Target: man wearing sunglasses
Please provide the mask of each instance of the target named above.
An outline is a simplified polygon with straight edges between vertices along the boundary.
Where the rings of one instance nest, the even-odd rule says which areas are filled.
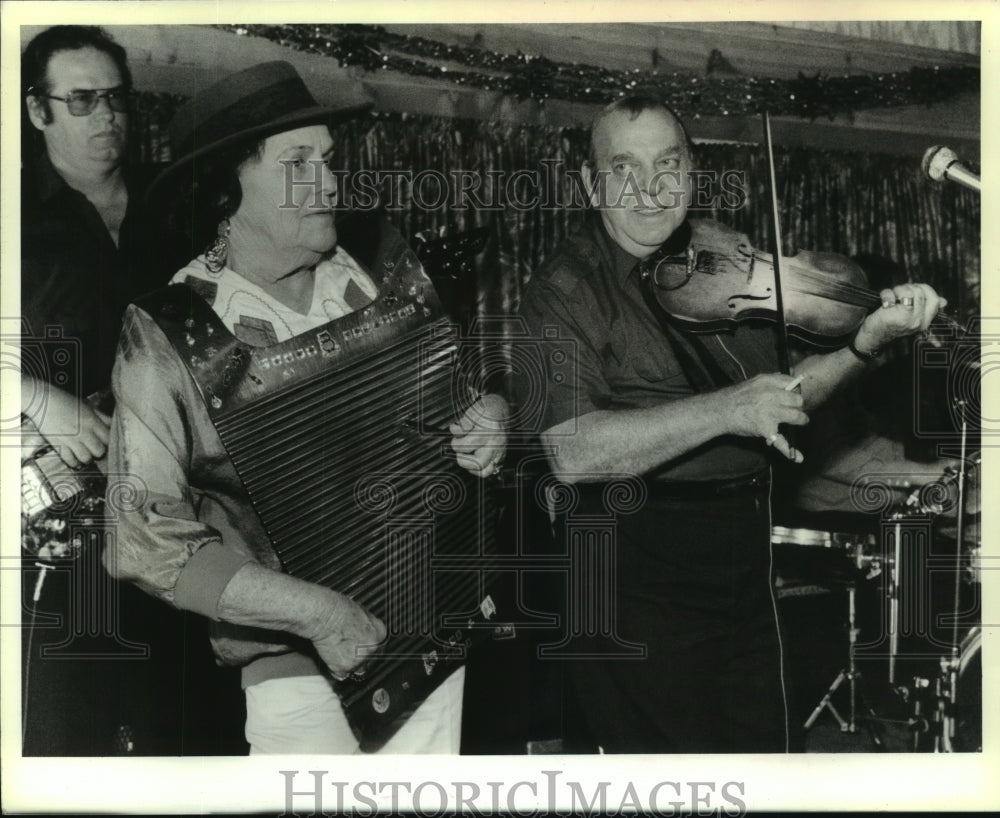
[[[131,90],[131,77],[124,49],[98,27],[57,25],[33,37],[22,54],[22,94],[25,104],[22,126],[21,266],[22,315],[22,429],[41,433],[22,435],[24,463],[37,465],[44,456],[58,485],[87,463],[100,465],[106,453],[111,406],[90,399],[108,388],[125,306],[134,298],[165,283],[178,265],[169,256],[160,226],[144,212],[143,194],[156,169],[127,163]],[[36,537],[38,515],[23,514],[24,598],[25,621],[23,755],[198,754],[241,751],[241,746],[217,748],[209,724],[191,722],[200,708],[181,701],[183,669],[209,666],[211,656],[183,649],[183,634],[195,626],[127,584],[105,586],[97,541],[66,548],[55,538]],[[70,527],[73,512],[61,513],[50,508],[51,521]],[[38,629],[53,614],[58,614],[61,626]],[[211,691],[203,690],[205,713],[214,708]],[[233,713],[234,733],[238,740],[242,713]],[[188,632],[190,644],[201,644],[205,637]],[[58,462],[41,444],[50,444],[63,463]],[[107,635],[96,639],[88,634],[106,629]]]
[[[154,272],[156,254],[149,252],[152,231],[140,216],[140,174],[126,170],[131,79],[124,50],[97,27],[59,26],[44,30],[29,43],[22,57],[22,79],[26,109],[22,188],[22,314],[39,347],[44,368],[23,373],[22,408],[67,465],[73,468],[104,457],[109,416],[82,399],[107,386],[120,326],[120,316],[130,299],[160,283]],[[59,353],[44,328],[57,326],[62,336],[78,342],[79,359],[57,384],[52,374],[64,369],[46,357]]]

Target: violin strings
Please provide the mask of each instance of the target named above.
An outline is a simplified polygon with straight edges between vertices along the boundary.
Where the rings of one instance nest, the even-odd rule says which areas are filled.
[[[832,299],[855,306],[871,307],[881,304],[881,296],[868,288],[846,282],[834,281],[813,270],[803,267],[790,258],[783,257],[784,265],[789,272],[793,273],[803,281],[814,285],[817,289],[812,289],[790,285],[788,279],[783,282],[787,290],[813,296]],[[960,326],[955,319],[942,312],[938,312],[934,318],[953,326]],[[713,255],[709,263],[709,273],[721,272],[720,257]],[[772,255],[760,253],[751,257],[769,265],[772,264]],[[727,266],[732,266],[732,260],[725,259]]]
[[[869,289],[846,282],[829,281],[814,271],[801,268],[793,262],[789,265],[786,261],[786,266],[792,271],[796,271],[802,279],[819,284],[821,288],[826,288],[826,292],[791,287],[794,291],[809,295],[814,295],[820,297],[835,297],[826,293],[835,293],[836,300],[858,306],[873,306],[882,304],[880,295]],[[951,326],[960,326],[956,320],[942,312],[938,311],[935,316],[935,320],[943,321]]]
[[[790,286],[788,280],[784,281],[785,289],[809,295],[834,299],[858,306],[871,306],[880,302],[879,297],[867,289],[843,282],[831,281],[786,259],[787,269],[803,280],[817,286],[817,290],[811,290]],[[718,257],[712,257],[708,273],[722,272]],[[752,257],[770,265],[770,255],[759,254]],[[726,266],[732,266],[732,262],[725,258]]]
[[[848,303],[867,306],[882,302],[880,297],[875,293],[867,288],[845,282],[831,280],[814,271],[803,268],[793,262],[786,261],[786,265],[790,272],[795,272],[802,280],[814,284],[819,288],[815,291],[797,290],[809,294],[825,297],[829,294]]]

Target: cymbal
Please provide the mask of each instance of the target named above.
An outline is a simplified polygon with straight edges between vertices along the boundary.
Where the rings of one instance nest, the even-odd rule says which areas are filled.
[[[979,545],[981,542],[981,517],[978,513],[973,515],[967,515],[965,521],[963,543],[966,544]],[[940,537],[953,542],[957,539],[956,535],[957,531],[957,524],[953,519],[948,519],[938,526],[937,533]]]
[[[982,510],[981,479],[980,472],[976,469],[969,469],[964,485],[965,505],[965,512],[967,516],[980,514]],[[945,511],[943,515],[950,518],[957,516],[958,505],[957,500],[957,488],[954,495],[955,499],[950,508]]]
[[[936,491],[932,492],[937,495],[937,489],[941,489],[941,494],[934,499],[941,504],[935,508],[931,507],[925,509],[939,514],[943,517],[951,519],[957,517],[958,505],[958,494],[957,473],[952,466],[938,480],[922,482],[914,478],[913,484],[918,486],[923,485]],[[964,497],[964,508],[967,516],[980,514],[982,509],[982,478],[978,463],[974,462],[966,471],[963,489]],[[922,501],[931,499],[921,496]]]

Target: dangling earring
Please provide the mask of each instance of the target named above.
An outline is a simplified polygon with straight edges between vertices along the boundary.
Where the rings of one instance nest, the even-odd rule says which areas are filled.
[[[229,249],[229,242],[230,224],[228,218],[223,218],[218,225],[217,237],[205,251],[205,262],[208,272],[213,275],[219,275],[226,263]]]

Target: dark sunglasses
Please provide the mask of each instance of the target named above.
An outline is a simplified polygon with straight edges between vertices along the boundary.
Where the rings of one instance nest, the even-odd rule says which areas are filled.
[[[66,103],[70,114],[78,117],[87,116],[93,112],[101,99],[106,99],[111,110],[119,113],[127,111],[133,96],[131,91],[122,86],[114,88],[102,90],[71,90],[63,97],[46,94],[40,96]]]

